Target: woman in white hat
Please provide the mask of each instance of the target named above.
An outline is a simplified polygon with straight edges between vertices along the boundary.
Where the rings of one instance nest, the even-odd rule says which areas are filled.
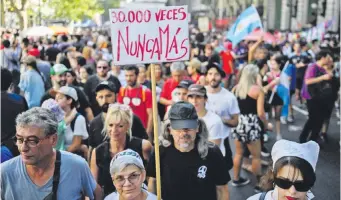
[[[131,149],[127,149],[115,155],[112,160],[110,164],[110,172],[113,183],[115,186],[117,191],[112,193],[105,198],[105,200],[155,200],[157,199],[155,195],[142,188],[146,177],[146,173],[143,162],[139,154]]]
[[[272,151],[272,156],[273,164],[272,168],[268,170],[267,174],[264,175],[261,180],[261,185],[264,190],[269,192],[265,192],[257,194],[248,198],[248,200],[309,200],[314,198],[314,196],[310,190],[313,186],[316,180],[315,172],[319,151],[319,145],[313,141],[301,144],[286,140],[280,140],[274,144]]]

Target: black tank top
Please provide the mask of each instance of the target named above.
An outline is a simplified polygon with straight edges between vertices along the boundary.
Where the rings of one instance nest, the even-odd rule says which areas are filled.
[[[248,95],[247,96],[245,99],[241,99],[238,97],[237,96],[238,104],[240,109],[240,113],[245,115],[248,114],[257,114],[257,100],[252,98]]]
[[[116,191],[116,189],[113,183],[110,173],[110,163],[112,158],[110,152],[110,143],[109,141],[105,141],[100,145],[96,148],[96,162],[98,169],[98,184],[103,188],[105,196],[109,195],[111,193]],[[130,138],[127,134],[125,149],[131,149],[135,151],[140,155],[143,160],[145,166],[146,166],[146,162],[143,156],[142,143],[142,139],[141,139],[134,137],[130,140]]]

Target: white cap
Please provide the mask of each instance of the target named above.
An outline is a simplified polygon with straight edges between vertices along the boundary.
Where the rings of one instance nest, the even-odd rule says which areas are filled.
[[[78,96],[76,90],[73,88],[68,86],[65,86],[61,87],[58,91],[59,93],[69,96],[76,101],[78,100]]]
[[[319,146],[316,142],[312,141],[310,141],[306,143],[301,144],[283,139],[276,142],[273,147],[272,150],[271,155],[272,153],[273,167],[274,167],[276,162],[281,158],[286,156],[297,157],[305,160],[310,163],[310,164],[315,172],[319,151],[320,150]]]
[[[144,165],[142,160],[139,154],[136,152],[130,149],[123,150],[125,151],[120,152],[113,157],[110,164],[110,174],[113,175],[113,174],[118,172],[118,170],[123,170],[118,168],[123,165],[124,166],[131,164],[133,164],[137,166],[141,169],[144,169]]]

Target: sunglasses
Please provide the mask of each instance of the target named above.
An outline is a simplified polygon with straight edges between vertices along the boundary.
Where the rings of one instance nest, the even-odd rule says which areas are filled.
[[[294,186],[297,191],[302,192],[306,192],[311,189],[311,185],[303,181],[297,181],[293,182],[287,179],[275,178],[274,181],[277,186],[283,189],[288,189],[292,186]]]

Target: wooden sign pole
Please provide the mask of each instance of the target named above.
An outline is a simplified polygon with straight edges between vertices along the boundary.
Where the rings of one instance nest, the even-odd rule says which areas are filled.
[[[152,93],[152,100],[153,120],[153,126],[154,134],[155,160],[156,177],[157,199],[160,200],[161,200],[161,181],[160,166],[160,162],[159,143],[159,129],[158,124],[159,126],[158,119],[157,101],[156,88],[156,82],[155,69],[155,65],[153,64],[151,64],[151,73]]]

